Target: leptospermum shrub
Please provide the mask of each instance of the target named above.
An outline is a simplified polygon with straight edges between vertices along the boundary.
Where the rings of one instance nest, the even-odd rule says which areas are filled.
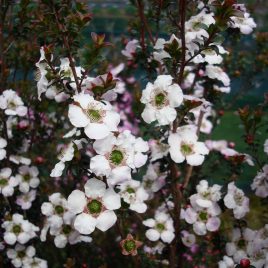
[[[220,127],[224,109],[237,98],[225,100],[232,88],[228,70],[236,69],[243,74],[242,60],[248,59],[245,52],[232,62],[234,38],[237,45],[241,35],[253,35],[256,24],[244,5],[231,0],[177,1],[131,1],[137,15],[130,21],[128,40],[124,39],[124,47],[118,42],[112,43],[102,34],[88,33],[87,28],[94,16],[81,1],[41,0],[43,1],[2,1],[0,39],[1,89],[0,101],[1,123],[0,154],[1,163],[0,176],[1,219],[0,246],[1,252],[0,267],[84,267],[218,267],[222,268],[245,267],[268,268],[268,224],[264,224],[267,218],[268,174],[267,156],[268,152],[268,140],[261,144],[265,132],[265,113],[267,98],[257,106],[239,108],[238,113],[243,127],[246,152],[237,151],[234,144],[222,135],[220,140],[213,140],[211,136],[215,128]],[[247,67],[252,74],[261,73],[267,65],[267,35],[256,34],[251,38],[256,47],[249,56]],[[258,217],[264,218],[258,226],[254,225]],[[247,181],[241,184],[241,179],[246,173]],[[243,52],[242,41],[239,49]]]

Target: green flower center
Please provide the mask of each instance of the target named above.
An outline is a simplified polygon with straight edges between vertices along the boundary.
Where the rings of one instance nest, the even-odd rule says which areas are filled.
[[[199,213],[199,219],[202,221],[206,222],[208,218],[208,216],[206,212],[203,211]]]
[[[133,188],[127,188],[127,190],[126,191],[131,194],[136,192],[135,191]]]
[[[72,229],[70,225],[63,225],[62,230],[64,234],[68,235],[71,231]]]
[[[0,186],[4,186],[8,184],[8,183],[7,179],[3,178],[1,178],[0,181]]]
[[[125,241],[124,245],[124,249],[128,252],[130,252],[136,249],[136,244],[134,240],[128,240],[126,241]]]
[[[29,180],[30,182],[30,178],[31,178],[29,174],[27,174],[23,176],[24,181],[28,182]]]
[[[87,205],[88,211],[92,214],[99,214],[101,212],[102,208],[102,203],[100,201],[93,199],[95,200],[90,201]]]
[[[161,223],[157,223],[156,225],[156,229],[160,232],[164,231],[165,229],[165,225]]]
[[[12,229],[13,233],[18,234],[21,232],[21,226],[19,225],[14,225]]]
[[[163,107],[166,103],[166,101],[167,99],[165,94],[161,92],[161,93],[156,94],[154,99],[155,103],[156,106],[159,107]]]
[[[237,244],[239,248],[245,248],[246,244],[244,239],[240,239]]]
[[[58,205],[56,207],[55,205],[55,210],[57,214],[62,214],[64,212],[64,208],[62,206]]]
[[[189,155],[193,153],[193,150],[191,145],[183,143],[182,145],[181,143],[181,151],[183,155]]]
[[[91,122],[98,122],[102,119],[102,115],[100,110],[90,108],[87,110],[87,114],[90,119]]]
[[[24,251],[18,251],[17,254],[19,258],[24,258],[26,254],[25,253]]]
[[[116,165],[120,165],[122,162],[124,158],[124,156],[123,152],[117,149],[116,149],[112,151],[109,157],[110,160],[112,164]]]

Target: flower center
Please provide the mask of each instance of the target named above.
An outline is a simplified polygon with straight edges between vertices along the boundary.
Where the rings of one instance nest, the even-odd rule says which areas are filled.
[[[29,180],[30,182],[30,178],[31,178],[29,174],[27,174],[23,176],[24,181],[28,182]]]
[[[102,118],[102,114],[101,110],[93,109],[94,108],[89,108],[88,110],[87,108],[87,112],[86,110],[88,117],[89,117],[91,122],[100,122]]]
[[[135,190],[132,188],[127,188],[127,190],[126,191],[130,194],[135,193]]]
[[[62,214],[64,212],[64,208],[62,206],[58,205],[56,207],[55,205],[55,210],[57,214]]]
[[[161,92],[157,94],[156,94],[154,98],[154,103],[157,108],[161,108],[166,105],[167,101],[167,97],[165,93]]]
[[[199,214],[199,219],[204,222],[206,222],[208,218],[208,216],[206,212],[205,211],[201,211]]]
[[[26,254],[25,253],[24,251],[18,251],[17,254],[19,258],[24,258]]]
[[[12,229],[13,233],[18,234],[21,232],[21,226],[19,225],[14,225]]]
[[[99,201],[95,199],[91,200],[87,205],[88,211],[92,214],[99,214],[101,212],[102,208],[102,203]]]
[[[0,181],[0,186],[4,186],[8,184],[8,183],[7,179],[3,178],[1,178]]]
[[[240,239],[237,244],[239,248],[245,248],[246,244],[245,240],[244,239]]]
[[[160,232],[164,231],[165,229],[165,225],[161,223],[157,223],[156,225],[156,229]]]
[[[110,160],[112,164],[116,165],[120,165],[122,162],[124,158],[124,156],[123,152],[117,149],[114,149],[111,153],[109,157]]]
[[[136,245],[135,241],[131,240],[127,240],[124,244],[124,249],[128,252],[130,252],[136,249]]]
[[[234,198],[235,202],[239,205],[241,206],[243,202],[243,195],[241,193],[237,192],[236,194],[235,192]]]
[[[63,225],[62,230],[63,233],[67,235],[71,232],[72,229],[70,225]]]
[[[193,148],[191,147],[194,147],[190,144],[182,143],[181,146],[181,151],[184,156],[185,156],[189,155],[193,153]]]

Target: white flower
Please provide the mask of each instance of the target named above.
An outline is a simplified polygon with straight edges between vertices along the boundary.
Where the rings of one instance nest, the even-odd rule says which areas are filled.
[[[56,233],[58,232],[58,229],[62,228],[63,223],[64,224],[71,224],[72,221],[75,215],[75,214],[71,212],[68,210],[67,201],[60,193],[55,193],[49,196],[49,202],[44,202],[41,207],[42,214],[46,216],[47,218],[47,222],[49,225],[47,229],[50,228],[50,231]]]
[[[14,90],[10,89],[9,90],[5,90],[0,97],[0,109],[5,110],[5,114],[8,115],[12,115],[25,116],[27,113],[27,107],[25,107],[23,102],[21,99]]]
[[[192,41],[196,39],[200,42],[203,42],[203,37],[204,37],[208,38],[209,36],[208,32],[204,29],[204,26],[208,28],[211,24],[215,24],[214,14],[212,13],[206,13],[206,9],[203,9],[200,13],[196,15],[191,17],[185,24],[185,28],[186,34],[185,36],[186,40],[187,45],[188,43],[188,48]]]
[[[145,104],[145,108],[141,115],[146,123],[151,123],[155,121],[160,125],[167,125],[174,121],[177,115],[176,109],[175,108],[180,106],[183,100],[183,94],[181,89],[178,84],[173,84],[171,75],[159,75],[153,84],[149,82],[146,87],[142,92],[141,102]]]
[[[120,184],[119,185],[120,192],[119,193],[123,200],[130,205],[128,209],[133,210],[139,213],[144,213],[147,209],[147,205],[143,202],[147,200],[148,200],[149,195],[148,194],[143,187],[142,187],[140,182],[135,180],[131,180]]]
[[[165,45],[167,45],[173,43],[175,40],[178,45],[178,47],[181,47],[181,41],[173,34],[172,34],[169,41],[164,40],[166,39],[160,38],[155,42],[154,49],[153,56],[156,61],[162,62],[163,59],[167,58],[171,58],[170,54],[169,53],[165,51]]]
[[[28,166],[24,165],[20,167],[19,168],[19,174],[16,175],[15,178],[18,181],[19,185],[19,189],[22,193],[26,193],[29,192],[30,188],[37,188],[40,182],[39,177],[38,179],[39,172],[36,166]]]
[[[12,172],[13,171],[9,168],[4,168],[0,170],[0,193],[4,195],[5,196],[12,196],[14,192],[14,186],[15,188],[18,184],[18,182],[14,177],[10,177]]]
[[[68,115],[71,122],[75,127],[80,127],[84,128],[85,134],[91,139],[102,139],[108,136],[112,131],[117,131],[117,127],[120,121],[120,116],[116,112],[112,110],[112,106],[107,102],[104,103],[94,100],[94,98],[88,94],[81,93],[74,96],[74,103],[69,105],[69,110]]]
[[[236,17],[234,16],[230,17],[231,21],[229,24],[230,27],[233,28],[239,28],[241,33],[244,34],[250,34],[253,30],[257,26],[253,19],[254,18],[251,18],[249,13],[245,12],[243,17]]]
[[[217,216],[221,213],[221,211],[219,207],[216,203],[212,203],[214,204],[208,208],[194,207],[194,208],[190,206],[186,210],[182,210],[181,216],[187,223],[192,224],[193,224],[193,228],[194,232],[198,235],[205,235],[208,231],[213,232],[218,230],[220,226],[221,221],[220,220]]]
[[[74,221],[74,226],[77,231],[82,234],[89,234],[93,232],[97,228],[103,232],[107,230],[112,227],[115,223],[117,219],[116,215],[113,211],[121,207],[121,203],[120,196],[114,192],[112,188],[106,188],[105,183],[94,178],[93,179],[89,179],[85,185],[85,193],[79,190],[75,190],[69,195],[68,200],[68,206],[71,212],[78,214]]]
[[[6,157],[6,150],[4,149],[7,145],[7,142],[4,138],[0,137],[0,161]]]
[[[227,195],[224,198],[224,203],[227,208],[232,209],[233,209],[234,215],[234,216],[236,219],[240,219],[244,217],[247,212],[249,212],[249,199],[245,196],[244,192],[235,186],[234,182],[232,182],[228,184],[228,191]]]
[[[53,177],[60,177],[62,174],[65,167],[65,162],[71,161],[73,159],[74,155],[74,151],[75,151],[74,147],[74,143],[72,142],[71,142],[65,147],[64,147],[58,157],[58,158],[60,161],[56,164],[54,168],[51,172],[50,176]]]
[[[205,76],[207,76],[212,79],[215,79],[223,83],[224,86],[226,87],[230,86],[230,79],[226,72],[223,71],[220,67],[212,65],[207,65],[206,67]]]
[[[134,39],[134,40],[129,41],[126,46],[124,50],[121,51],[123,55],[127,57],[127,58],[131,60],[131,58],[132,60],[135,53],[139,43],[138,40]]]
[[[21,244],[25,244],[26,243],[31,239],[36,236],[36,232],[39,231],[39,228],[31,223],[27,220],[24,220],[22,215],[15,213],[17,214],[13,214],[12,219],[13,220],[4,221],[1,227],[5,229],[4,238],[5,242],[10,245],[14,245],[17,242]]]
[[[32,190],[27,193],[21,194],[21,195],[17,197],[16,202],[16,204],[20,206],[22,210],[27,210],[32,207],[32,203],[36,198],[36,190]]]
[[[46,77],[47,73],[47,70],[48,66],[46,62],[45,54],[44,49],[42,46],[40,49],[40,53],[41,55],[39,60],[36,64],[36,66],[38,69],[36,80],[38,80],[37,83],[38,95],[38,99],[41,100],[41,94],[47,91],[47,89],[50,83],[49,82]]]
[[[151,153],[151,161],[155,161],[156,160],[161,159],[165,156],[167,156],[169,152],[169,148],[168,144],[162,143],[161,140],[149,140],[149,145]]]
[[[148,166],[146,173],[143,177],[142,184],[146,191],[150,194],[150,198],[152,198],[154,193],[158,191],[164,186],[166,182],[165,179],[167,175],[166,172],[160,172],[160,164],[158,163],[151,164],[151,162]]]
[[[30,165],[31,163],[31,159],[21,156],[17,155],[10,155],[9,160],[14,163],[18,165],[21,164],[26,165]]]
[[[33,258],[29,261],[31,262],[24,263],[23,268],[45,268],[49,267],[47,265],[47,261],[36,257]]]
[[[268,153],[268,139],[266,139],[264,145],[264,151],[267,155]]]
[[[260,197],[264,198],[268,196],[268,164],[267,164],[261,169],[264,171],[259,171],[254,179],[252,184],[251,185],[252,190],[255,191],[255,194]]]
[[[157,212],[154,219],[148,219],[144,221],[143,222],[144,225],[150,228],[151,229],[147,230],[145,234],[147,238],[151,241],[156,241],[160,239],[164,242],[167,243],[171,243],[175,236],[174,231],[173,221],[169,215],[165,213],[161,212]]]
[[[169,150],[172,160],[177,163],[181,163],[186,160],[189,165],[195,166],[200,165],[203,163],[205,156],[210,152],[203,142],[197,142],[198,138],[195,132],[195,129],[191,127],[186,125],[187,126],[178,127],[176,133],[171,133],[169,136],[168,141],[170,148]]]
[[[218,55],[215,49],[208,48],[204,50],[193,59],[193,62],[197,64],[200,63],[206,62],[211,65],[215,64],[219,64],[222,63],[223,59],[224,58],[220,55],[222,54],[226,54],[228,53],[223,47],[219,45],[215,45],[218,49],[219,54]],[[213,45],[212,43],[211,45]]]
[[[192,234],[185,230],[184,230],[180,233],[182,233],[182,242],[186,247],[190,247],[195,244],[196,240],[196,238],[194,234]]]
[[[233,268],[235,267],[235,263],[234,263],[233,259],[227,256],[225,256],[224,255],[223,260],[219,261],[218,264],[218,268]]]
[[[96,140],[93,145],[94,150],[99,154],[91,158],[90,166],[90,170],[98,176],[107,176],[108,180],[110,184],[114,185],[120,182],[131,179],[131,169],[139,168],[144,165],[147,160],[147,155],[143,154],[149,149],[147,143],[140,138],[136,138],[127,130],[125,130],[116,137],[112,134],[105,138],[101,140]]]
[[[220,191],[222,187],[219,185],[215,184],[211,187],[209,187],[208,182],[205,180],[201,180],[197,186],[196,185],[197,194],[190,196],[190,201],[192,206],[195,207],[196,205],[203,208],[208,208],[212,206],[215,202],[219,201],[221,197],[221,193]]]
[[[16,267],[24,267],[23,264],[29,262],[35,255],[36,251],[34,247],[32,246],[28,246],[27,248],[23,245],[17,244],[15,247],[15,249],[8,249],[7,251],[7,255],[10,260],[11,258],[11,263]]]

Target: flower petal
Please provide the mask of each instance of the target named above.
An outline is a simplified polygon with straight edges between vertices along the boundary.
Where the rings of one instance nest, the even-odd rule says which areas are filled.
[[[68,207],[72,212],[77,213],[81,213],[84,209],[87,203],[85,195],[85,193],[79,190],[74,190],[69,196],[67,202],[68,200]]]
[[[95,229],[97,221],[95,218],[90,215],[85,213],[81,213],[75,218],[74,225],[75,228],[79,233],[87,235],[88,234],[92,233]]]
[[[117,219],[116,215],[113,211],[107,210],[102,213],[101,213],[97,219],[97,223],[96,227],[102,231],[104,232],[105,231],[112,227],[115,223]]]

